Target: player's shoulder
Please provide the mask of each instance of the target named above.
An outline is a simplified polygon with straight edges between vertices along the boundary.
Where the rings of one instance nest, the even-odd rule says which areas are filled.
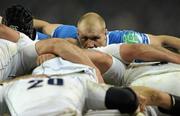
[[[128,30],[124,29],[122,30],[116,30],[108,31],[108,34],[113,34],[111,35],[116,34],[123,34],[136,33],[140,33],[140,32],[133,30]]]
[[[62,24],[60,25],[55,29],[63,28],[76,29],[78,28],[74,25],[70,25]]]

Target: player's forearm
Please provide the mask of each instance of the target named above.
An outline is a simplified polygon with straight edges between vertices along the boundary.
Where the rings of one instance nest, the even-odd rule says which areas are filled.
[[[132,52],[132,58],[137,59],[143,60],[146,61],[164,61],[176,63],[180,64],[180,55],[172,52],[162,47],[157,46],[143,45],[138,44],[134,49],[135,51]]]
[[[88,64],[87,61],[88,61],[88,57],[83,54],[85,53],[81,53],[83,52],[75,46],[74,46],[68,42],[62,39],[56,39],[52,38],[54,39],[50,39],[39,41],[36,43],[36,49],[39,55],[50,53],[54,54],[63,58],[72,62],[84,64]]]
[[[171,99],[170,95],[164,92],[160,92],[158,94],[159,96],[159,100],[157,101],[158,105],[157,106],[167,109],[170,109],[172,105],[171,100]]]
[[[169,96],[170,100],[167,99],[163,99],[170,102],[172,104],[168,107],[161,106],[157,108],[159,108],[159,112],[160,111],[164,113],[170,114],[171,115],[176,116],[180,115],[180,109],[179,111],[180,107],[180,97],[178,96],[167,94]]]
[[[47,53],[50,53],[55,54],[61,57],[66,60],[76,63],[87,65],[91,67],[94,67],[96,69],[98,78],[100,82],[104,81],[100,78],[102,78],[100,73],[98,69],[96,67],[91,61],[87,55],[86,57],[86,55],[81,49],[76,46],[72,44],[71,44],[65,40],[59,39],[46,39],[48,40],[38,41],[36,44],[36,49],[39,55]]]
[[[64,40],[62,40],[62,41],[59,45],[57,42],[54,49],[55,51],[54,50],[55,54],[57,51],[57,55],[60,56],[65,59],[72,62],[82,64],[87,65],[91,67],[95,68],[98,81],[98,82],[102,83],[104,82],[102,78],[101,74],[99,70],[93,63],[87,55],[78,47]],[[59,53],[60,48],[61,50]]]
[[[41,30],[50,23],[47,22],[42,20],[37,19],[33,19],[33,27],[37,29],[41,29]]]
[[[180,64],[180,54],[175,53],[165,48],[158,46],[152,46],[155,50],[155,52],[156,50],[158,55],[158,51],[160,55],[159,56],[163,58],[161,59],[166,61],[175,63]],[[167,57],[162,57],[164,56],[165,56]]]
[[[79,46],[78,45],[78,40],[73,38],[66,38],[65,40],[71,43],[72,44]]]
[[[161,40],[163,45],[166,45],[170,47],[175,48],[178,50],[180,50],[180,38],[174,37],[173,36],[161,35],[162,36],[158,36]]]
[[[8,40],[13,42],[17,42],[18,41],[20,37],[19,32],[16,31],[2,24],[0,24],[0,38]]]
[[[171,105],[171,99],[169,95],[169,94],[166,93],[156,89],[143,86],[131,86],[132,89],[138,94],[143,96],[145,101],[145,104],[148,105],[158,106],[166,109],[170,109]]]
[[[96,66],[100,71],[102,75],[103,74],[111,67],[113,60],[111,56],[107,54],[97,51],[89,49],[83,49],[83,50],[85,53]]]

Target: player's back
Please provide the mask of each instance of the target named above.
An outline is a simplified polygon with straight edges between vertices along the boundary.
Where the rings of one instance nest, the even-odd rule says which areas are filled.
[[[16,115],[21,116],[30,116],[49,115],[54,116],[59,115],[63,115],[64,111],[68,110],[67,111],[66,113],[80,113],[80,111],[82,107],[80,99],[81,100],[83,96],[82,96],[81,92],[77,93],[76,94],[77,90],[74,85],[78,87],[76,83],[73,82],[75,81],[71,78],[66,81],[59,77],[55,76],[51,78],[47,78],[46,76],[36,77],[31,76],[31,78],[22,79],[9,82],[8,82],[4,88],[3,98],[6,105],[7,105],[10,112],[12,116]],[[81,86],[81,84],[77,84],[80,86]],[[68,78],[70,77],[65,77]]]
[[[93,68],[86,65],[79,64],[70,62],[70,61],[65,60],[59,57],[57,57],[46,61],[42,64],[36,68],[34,69],[32,74],[39,74],[54,75],[54,74],[57,75],[64,75],[76,73],[82,72],[86,73],[95,77],[96,80],[96,74],[94,69]]]
[[[86,80],[90,80],[96,82],[97,82],[94,76],[91,75],[93,69],[90,68],[83,65],[82,66],[78,64],[73,67],[73,63],[64,61],[63,58],[59,63],[60,58],[55,58],[47,62],[47,61],[40,66],[44,67],[43,69],[39,68],[34,69],[36,70],[34,74],[48,74],[49,79],[47,76],[35,77],[28,78],[14,81],[10,82],[6,87],[6,93],[7,93],[5,98],[9,108],[11,112],[11,114],[18,114],[18,116],[22,116],[24,115],[28,116],[32,115],[36,116],[41,115],[52,115],[50,116],[63,115],[65,114],[81,116],[81,112],[82,112],[87,94],[86,85]],[[65,69],[69,67],[70,67],[70,63],[72,68],[68,70]],[[57,65],[54,66],[53,64],[59,62]],[[60,63],[65,64],[61,67]],[[55,68],[51,68],[53,67],[57,67]],[[65,73],[61,72],[65,71]],[[60,70],[62,71],[57,71]],[[90,70],[89,72],[87,71]]]

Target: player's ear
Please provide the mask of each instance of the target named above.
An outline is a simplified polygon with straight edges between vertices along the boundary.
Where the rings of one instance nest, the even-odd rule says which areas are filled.
[[[79,30],[77,30],[77,34],[79,37]]]
[[[109,33],[108,32],[107,28],[105,28],[105,34]]]
[[[77,34],[79,37],[79,31],[80,31],[78,27],[77,28]]]

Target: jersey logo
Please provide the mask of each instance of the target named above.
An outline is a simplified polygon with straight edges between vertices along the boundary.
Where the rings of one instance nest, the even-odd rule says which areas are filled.
[[[139,40],[141,37],[138,33],[134,32],[128,32],[124,34],[123,39],[123,43],[128,43],[132,44],[136,43],[140,43],[140,40]]]
[[[44,80],[43,79],[39,80],[37,80],[33,79],[35,80],[31,80],[27,83],[32,84],[27,88],[28,90],[33,88],[42,87],[43,86],[43,82]],[[57,85],[58,86],[63,85],[63,79],[57,78],[49,78],[47,82],[48,85]]]

